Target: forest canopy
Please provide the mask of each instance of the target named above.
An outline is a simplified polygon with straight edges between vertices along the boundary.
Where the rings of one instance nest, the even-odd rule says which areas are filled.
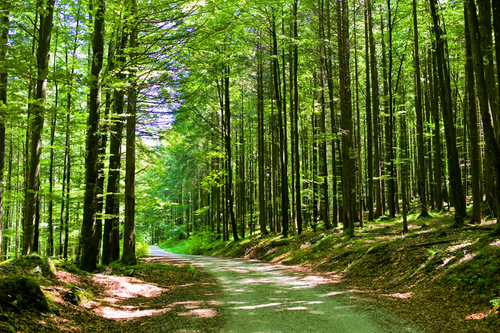
[[[408,232],[407,216],[414,202],[421,216],[452,209],[456,228],[498,217],[500,206],[500,131],[499,116],[500,8],[486,0],[445,1],[305,0],[240,1],[135,0],[23,1],[1,1],[0,54],[0,238],[1,260],[33,252],[62,257],[76,256],[81,269],[89,271],[116,260],[136,263],[136,242],[158,243],[170,237],[186,237],[195,232],[209,232],[225,241],[242,239],[249,233],[282,233],[284,237],[311,230],[339,228],[350,238],[366,221],[402,214],[404,233]]]

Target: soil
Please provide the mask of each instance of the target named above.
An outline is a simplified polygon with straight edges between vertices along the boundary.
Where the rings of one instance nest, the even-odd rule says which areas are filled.
[[[62,264],[54,275],[39,276],[31,273],[34,267],[40,264],[39,260],[18,259],[0,266],[0,279],[13,275],[34,277],[40,281],[42,290],[49,302],[52,311],[46,312],[32,311],[28,309],[14,310],[5,303],[0,303],[0,332],[159,332],[213,332],[214,328],[223,326],[224,316],[216,300],[220,294],[221,290],[211,277],[203,270],[188,266],[184,263],[152,257],[142,260],[138,267],[116,267],[97,274],[89,274],[76,270],[71,264],[69,270]],[[73,287],[83,292],[82,301],[77,305],[71,303],[67,296]],[[0,290],[1,295],[9,292],[5,290]]]

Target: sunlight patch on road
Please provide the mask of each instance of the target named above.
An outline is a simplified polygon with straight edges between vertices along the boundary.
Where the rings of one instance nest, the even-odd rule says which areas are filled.
[[[197,309],[193,310],[186,312],[179,313],[178,316],[194,316],[200,318],[211,318],[217,316],[217,312],[215,310],[211,309]]]
[[[108,307],[102,307],[104,308],[99,308],[95,310],[96,314],[108,319],[125,319],[136,318],[154,315],[167,312],[173,309],[169,308],[154,310],[132,310],[134,309],[126,310],[118,310],[114,308]]]
[[[303,306],[299,306],[299,307],[286,308],[286,310],[291,311],[309,310],[308,308]]]
[[[382,295],[384,296],[396,298],[405,299],[411,298],[412,294],[413,296],[412,292],[407,292],[409,293],[402,293],[386,294]]]
[[[283,303],[270,303],[266,304],[263,304],[251,306],[246,306],[236,307],[233,309],[241,309],[248,310],[260,308],[272,307],[281,305]]]

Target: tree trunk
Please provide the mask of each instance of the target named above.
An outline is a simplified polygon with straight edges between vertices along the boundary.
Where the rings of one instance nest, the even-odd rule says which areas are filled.
[[[34,236],[34,226],[36,218],[36,207],[39,195],[41,154],[42,150],[42,139],[45,109],[46,89],[46,80],[48,72],[48,66],[51,36],[53,24],[54,0],[48,0],[47,2],[39,1],[38,5],[40,9],[40,26],[38,30],[37,69],[36,91],[34,98],[37,102],[33,104],[32,109],[33,122],[30,124],[31,128],[30,156],[28,180],[25,214],[26,218],[23,227],[23,254],[27,254],[32,251]]]
[[[294,94],[293,99],[293,115],[294,121],[292,129],[295,140],[293,149],[294,149],[295,158],[294,162],[295,166],[295,202],[297,226],[299,236],[302,232],[302,209],[301,186],[300,158],[299,153],[299,103],[298,80],[298,28],[297,9],[298,11],[298,0],[294,0],[293,7],[294,19],[293,36],[294,40],[293,49],[293,90]]]
[[[135,250],[135,173],[136,143],[136,132],[137,82],[136,74],[133,69],[129,75],[129,79],[130,83],[128,91],[127,106],[126,139],[126,161],[125,184],[125,219],[123,235],[123,245],[121,261],[124,264],[136,264],[137,260]],[[137,0],[130,0],[131,9],[130,43],[131,52],[130,53],[130,62],[133,62],[137,52],[135,49],[137,47],[138,27],[138,7]]]
[[[422,100],[420,67],[418,33],[417,10],[416,0],[413,0],[413,18],[414,40],[414,57],[416,77],[416,92],[415,105],[417,117],[417,141],[418,149],[418,168],[419,172],[418,176],[419,192],[421,208],[421,212],[419,217],[427,217],[429,216],[427,204],[426,185],[425,159],[424,142],[423,119]]]
[[[351,94],[349,62],[350,62],[349,30],[348,9],[348,0],[338,0],[337,6],[339,33],[338,31],[340,91],[341,117],[342,151],[342,200],[344,233],[350,237],[354,236],[354,216],[353,216],[355,200],[353,200],[355,187],[352,169],[354,166],[353,159],[350,152],[353,146],[353,130]]]
[[[482,211],[481,207],[483,199],[481,183],[482,181],[482,162],[480,140],[480,132],[477,113],[476,102],[474,71],[472,59],[472,53],[470,31],[467,6],[464,6],[465,35],[466,57],[466,76],[468,104],[469,129],[470,145],[471,181],[473,204],[472,214],[470,220],[471,223],[481,223],[482,219]]]
[[[226,130],[225,141],[225,145],[227,156],[227,165],[228,175],[226,187],[226,201],[229,206],[229,212],[231,221],[231,225],[233,236],[234,241],[238,241],[239,239],[237,231],[237,223],[234,212],[234,197],[232,185],[233,181],[232,166],[231,139],[231,118],[230,95],[229,87],[230,83],[229,77],[230,73],[230,68],[231,67],[227,66],[225,71],[224,80],[224,98],[225,124]]]
[[[382,188],[380,176],[381,176],[381,163],[380,140],[379,111],[380,113],[379,87],[375,43],[373,33],[374,27],[372,9],[374,0],[367,1],[368,13],[370,56],[371,84],[372,89],[373,131],[374,139],[373,137],[374,155],[375,180],[374,184],[376,208],[374,218],[377,218],[381,216],[383,211],[382,202],[382,196],[381,192]]]
[[[465,209],[465,201],[463,189],[461,181],[455,128],[453,115],[451,91],[450,80],[450,74],[447,63],[444,42],[444,36],[439,17],[437,13],[436,4],[437,0],[431,0],[430,4],[433,21],[433,28],[436,40],[436,50],[438,73],[441,102],[445,130],[447,150],[449,178],[450,178],[450,188],[455,208],[455,227],[463,227],[463,218],[466,214]]]
[[[6,1],[2,1],[0,9],[1,10],[0,25],[0,64],[2,64],[0,71],[0,129],[0,254],[2,247],[2,237],[3,219],[4,205],[3,201],[4,197],[4,187],[3,182],[4,178],[3,173],[5,165],[5,150],[6,128],[7,116],[3,110],[7,105],[7,80],[8,78],[7,67],[5,66],[8,54],[9,12],[10,6]],[[0,260],[1,262],[1,255]]]
[[[484,67],[482,50],[479,44],[481,36],[475,5],[473,0],[467,0],[466,4],[468,11],[469,25],[471,41],[471,45],[473,53],[473,61],[474,71],[476,75],[476,87],[478,94],[482,119],[485,142],[485,159],[489,160],[492,167],[494,182],[493,187],[495,188],[497,221],[500,207],[500,151],[495,137],[495,133],[492,124],[490,113],[490,107],[488,97],[488,92],[486,76]],[[500,235],[500,224],[498,224],[494,231],[494,235]]]
[[[272,31],[273,49],[273,66],[274,90],[278,114],[278,127],[280,154],[281,186],[281,201],[283,236],[288,238],[288,228],[289,222],[288,213],[289,207],[288,184],[288,173],[286,164],[287,156],[287,150],[286,141],[284,135],[284,129],[283,112],[279,78],[279,64],[277,56],[277,40],[275,22],[274,16],[273,18],[273,27]]]
[[[92,44],[92,49],[93,53],[92,58],[91,77],[89,81],[90,89],[87,137],[86,143],[85,174],[85,185],[84,210],[80,243],[81,247],[80,269],[90,272],[96,270],[99,253],[99,248],[102,226],[97,218],[97,186],[99,174],[98,166],[99,162],[100,132],[101,80],[101,75],[103,63],[104,43],[104,25],[105,1],[101,0],[96,5],[96,13],[94,23],[94,30]]]
[[[120,255],[119,222],[120,204],[119,197],[121,160],[122,152],[122,144],[124,121],[123,122],[124,100],[124,93],[123,89],[115,89],[113,98],[114,105],[112,117],[112,122],[110,142],[109,168],[106,195],[105,213],[106,219],[104,225],[102,260],[102,264],[106,265],[119,259]],[[128,40],[128,34],[123,28],[120,40],[117,46],[116,57],[117,66],[121,68],[125,66],[126,59],[123,51],[126,47]],[[118,81],[124,81],[126,76],[121,69],[117,75]]]
[[[373,222],[374,218],[373,204],[374,194],[373,169],[373,141],[372,118],[371,98],[370,65],[370,50],[368,46],[369,34],[368,21],[369,17],[368,12],[368,8],[365,8],[365,47],[366,71],[365,75],[366,79],[366,99],[365,103],[366,111],[366,125],[367,131],[366,135],[367,145],[367,168],[368,190],[367,206],[368,210],[368,220]],[[370,7],[369,3],[366,7]]]

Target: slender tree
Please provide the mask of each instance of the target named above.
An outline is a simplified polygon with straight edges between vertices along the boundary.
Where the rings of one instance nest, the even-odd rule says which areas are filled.
[[[31,132],[29,154],[30,158],[25,213],[25,219],[23,227],[23,248],[22,253],[27,254],[32,251],[35,231],[35,223],[37,212],[36,206],[39,201],[40,173],[42,146],[42,139],[44,120],[46,93],[46,81],[48,73],[48,67],[50,46],[52,33],[54,8],[54,0],[44,1],[40,0],[38,4],[40,19],[40,25],[38,31],[37,66],[37,73],[35,97],[36,103],[32,104],[30,123]]]
[[[455,209],[455,223],[456,227],[462,227],[465,214],[465,201],[458,158],[458,154],[452,106],[452,102],[450,78],[450,74],[446,57],[444,34],[437,11],[436,4],[437,0],[431,0],[430,3],[432,19],[433,19],[433,30],[436,40],[437,73],[439,82],[441,106],[443,117],[445,130],[448,162],[448,169],[450,181],[450,188]]]
[[[80,244],[81,248],[80,269],[90,272],[96,270],[100,247],[100,242],[102,230],[102,226],[97,216],[97,185],[99,174],[98,166],[100,142],[100,132],[101,83],[102,79],[101,74],[103,66],[104,42],[105,8],[105,1],[101,0],[95,3],[95,11],[94,28],[92,44],[92,64],[89,84],[90,88],[89,103],[88,127],[87,131],[85,167],[85,181],[86,185],[85,189],[84,208]]]

